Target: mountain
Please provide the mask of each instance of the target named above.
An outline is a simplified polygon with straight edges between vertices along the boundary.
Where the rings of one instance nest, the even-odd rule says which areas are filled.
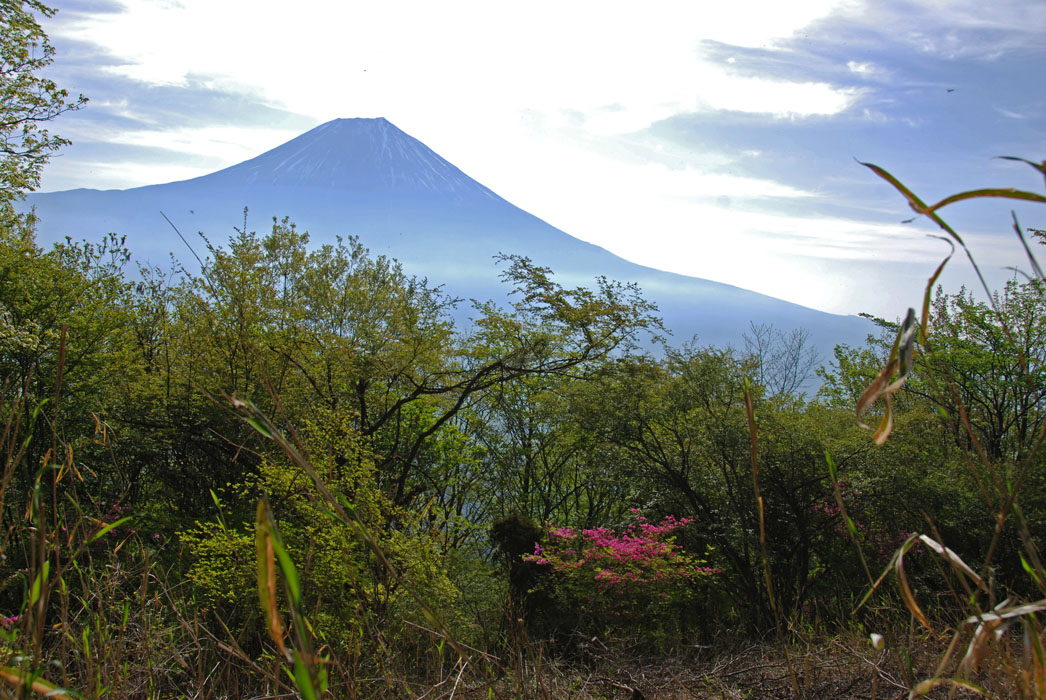
[[[782,330],[805,328],[826,361],[836,343],[860,344],[871,328],[863,318],[829,314],[721,283],[661,271],[628,262],[599,247],[578,240],[508,202],[384,119],[339,119],[323,124],[257,157],[195,179],[123,190],[82,189],[29,195],[27,202],[39,216],[38,241],[44,244],[71,237],[93,239],[112,231],[124,236],[137,259],[164,265],[171,251],[187,262],[193,257],[159,212],[163,211],[185,236],[203,231],[212,242],[222,242],[242,221],[243,207],[249,207],[249,228],[264,231],[273,217],[289,216],[319,244],[337,236],[356,235],[373,253],[398,258],[408,272],[445,285],[448,292],[466,298],[503,298],[505,293],[492,257],[499,253],[519,253],[552,269],[563,286],[590,284],[598,276],[639,284],[647,298],[657,303],[677,345],[697,334],[699,343],[740,346],[750,322],[771,324]]]

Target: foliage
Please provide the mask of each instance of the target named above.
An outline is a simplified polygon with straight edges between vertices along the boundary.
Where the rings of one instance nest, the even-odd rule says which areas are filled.
[[[995,537],[982,523],[993,522],[1009,485],[1017,479],[1023,464],[1036,465],[1025,475],[1028,485],[1020,500],[1029,513],[1043,513],[1041,456],[1035,456],[1035,442],[1042,433],[1046,416],[1041,371],[1046,312],[1040,283],[1011,281],[988,302],[976,301],[966,289],[949,295],[938,289],[930,307],[925,351],[914,355],[912,368],[902,388],[894,395],[894,432],[880,450],[861,459],[868,465],[860,479],[866,491],[877,494],[876,513],[863,512],[871,521],[905,523],[899,530],[919,531],[926,519],[921,513],[932,513],[936,530],[953,546],[973,557],[986,555]],[[897,332],[898,325],[877,319],[885,334],[865,350],[837,349],[836,370],[826,374],[822,394],[829,402],[854,405],[862,387],[872,380],[889,352],[889,337]],[[1016,546],[1020,538],[1007,537],[994,545],[999,549],[998,572],[1011,582],[1024,579]],[[905,493],[920,493],[919,507],[905,512]],[[1037,517],[1028,527],[1037,538],[1045,534]]]
[[[69,101],[68,92],[40,74],[53,60],[54,50],[34,14],[50,18],[56,11],[38,0],[14,0],[0,4],[0,122],[0,207],[5,225],[10,226],[15,219],[11,205],[26,192],[35,190],[40,180],[41,170],[53,152],[69,143],[67,139],[50,134],[44,126],[62,113],[79,109],[88,101],[81,95]]]
[[[602,442],[579,422],[574,411],[575,401],[588,385],[598,382],[608,363],[600,362],[582,376],[541,375],[528,377],[496,387],[485,393],[482,404],[475,409],[479,419],[474,439],[484,447],[482,458],[492,483],[489,488],[493,496],[491,507],[495,513],[519,513],[539,521],[571,522],[589,526],[618,520],[628,510],[621,486],[612,470],[607,468]]]
[[[310,624],[316,637],[334,650],[355,637],[355,630],[391,615],[397,619],[420,619],[416,608],[349,526],[332,521],[329,510],[315,493],[310,478],[292,463],[275,457],[263,461],[257,473],[226,489],[228,498],[249,503],[263,497],[272,504],[272,516],[290,560],[296,562],[303,581],[303,607],[315,611]],[[374,460],[344,415],[340,418],[321,411],[303,426],[302,434],[312,465],[327,486],[343,496],[366,527],[379,533],[379,542],[387,559],[426,596],[425,603],[443,609],[452,609],[458,594],[446,574],[435,544],[424,531],[416,532],[405,523],[386,529],[383,523],[394,518],[409,520],[412,515],[397,508],[376,488]],[[251,579],[255,564],[253,522],[228,525],[220,512],[217,519],[201,523],[179,534],[192,556],[192,566],[186,574],[214,613],[231,625],[259,632],[254,591],[243,582]],[[259,646],[262,640],[256,636],[252,648]],[[246,510],[242,503],[233,510]]]
[[[549,526],[544,545],[536,543],[524,560],[550,569],[552,574],[539,584],[554,602],[555,615],[561,633],[565,623],[576,625],[581,633],[645,635],[678,631],[686,610],[704,589],[701,584],[722,571],[706,564],[704,559],[688,554],[674,541],[673,532],[691,523],[692,519],[667,516],[658,524],[651,524],[633,509],[634,522],[619,530],[603,527],[580,530]]]
[[[549,270],[517,256],[499,260],[510,303],[474,302],[472,326],[455,326],[456,299],[347,237],[317,247],[286,218],[259,236],[244,224],[222,246],[207,242],[200,275],[156,267],[125,273],[129,254],[118,237],[40,249],[26,221],[6,216],[0,229],[0,677],[12,691],[130,697],[402,697],[437,688],[445,697],[537,692],[548,654],[611,648],[690,649],[708,631],[761,635],[774,625],[796,696],[803,693],[792,655],[811,629],[876,628],[909,688],[926,667],[927,682],[969,688],[979,669],[1010,676],[977,686],[985,693],[1043,695],[1042,626],[1046,580],[1039,547],[1046,528],[1044,293],[1040,269],[990,296],[932,291],[943,264],[932,275],[921,310],[897,322],[875,319],[882,333],[860,348],[839,347],[816,397],[802,394],[813,360],[805,333],[752,325],[742,352],[689,344],[644,354],[638,342],[662,331],[654,306],[633,287],[598,278],[588,287],[564,288]],[[0,204],[5,209],[38,182],[40,166],[62,141],[42,128],[47,119],[81,105],[38,75],[54,55],[33,16],[52,13],[38,2],[4,3],[0,87],[7,94]],[[948,204],[984,194],[1042,202],[1043,196],[1010,190],[961,193],[929,207],[889,174],[873,167],[963,250],[963,240],[940,216]],[[936,631],[946,624],[956,634],[942,664],[918,666],[912,633],[889,623],[900,617]],[[867,587],[884,567],[896,575],[897,591],[861,601]],[[854,421],[854,407],[880,424],[875,445]],[[879,679],[886,657],[863,658]]]
[[[927,354],[923,381],[912,383],[908,390],[923,397],[947,413],[949,432],[963,449],[974,449],[974,440],[991,461],[1020,464],[1029,453],[1046,420],[1046,314],[1043,283],[1035,280],[1021,283],[1013,279],[987,303],[976,301],[965,289],[952,296],[939,291],[932,306],[929,342],[933,352]],[[957,405],[962,405],[973,430],[973,436],[965,434]]]
[[[904,557],[920,543],[941,561],[940,571],[959,617],[951,642],[932,676],[913,686],[910,697],[926,695],[941,685],[989,695],[979,684],[982,665],[992,652],[1001,652],[1001,663],[994,664],[994,673],[1006,676],[1011,695],[1040,698],[1046,688],[1046,658],[1042,652],[1046,632],[1035,616],[1046,608],[1046,600],[1023,602],[1024,595],[1046,596],[1046,571],[1040,559],[1041,501],[1029,487],[1040,477],[1043,460],[1039,452],[1046,435],[1046,424],[1040,417],[1043,394],[1040,387],[1041,323],[1046,279],[1014,214],[1013,223],[1034,275],[1025,286],[1012,282],[1000,296],[985,287],[991,306],[977,303],[964,292],[949,298],[940,293],[931,301],[932,286],[951,256],[946,257],[928,281],[919,323],[912,308],[901,325],[885,364],[857,402],[857,418],[876,401],[883,400],[883,418],[873,438],[882,446],[894,432],[891,397],[903,388],[934,405],[960,454],[967,476],[978,488],[987,547],[975,552],[982,561],[979,574],[952,548],[956,540],[942,538],[931,516],[927,517],[934,535],[912,533],[895,552],[890,564],[895,574],[899,593],[911,617],[932,633],[936,627],[916,598]],[[936,223],[966,254],[978,276],[981,272],[962,238],[938,213],[951,203],[976,198],[1001,198],[1046,203],[1046,196],[1014,189],[982,189],[959,193],[928,206],[895,177],[878,166],[864,164],[902,193],[914,211]],[[1016,624],[1023,628],[1022,661],[1004,633]],[[1027,164],[1046,177],[1046,164],[1010,157]],[[869,570],[870,597],[887,574],[874,581]],[[953,655],[966,639],[966,653],[960,660]],[[917,344],[924,362],[917,362]],[[840,509],[845,508],[836,488]],[[1018,558],[1023,572],[1013,565]],[[1016,581],[1028,577],[1023,587]]]
[[[163,564],[180,606],[148,633],[172,635],[165,650],[186,644],[231,670],[223,688],[287,689],[270,670],[282,650],[297,656],[314,688],[361,693],[357,679],[409,668],[439,677],[474,652],[509,654],[527,639],[580,631],[609,643],[631,638],[658,650],[687,643],[716,627],[767,629],[775,604],[786,619],[847,619],[860,595],[861,561],[847,545],[852,526],[872,568],[886,565],[890,549],[921,527],[923,510],[933,510],[942,538],[964,554],[991,546],[975,526],[991,512],[978,502],[978,480],[961,469],[964,447],[990,442],[993,413],[975,408],[957,416],[932,399],[933,382],[951,382],[972,397],[993,395],[1011,411],[995,465],[1010,475],[1029,449],[1019,425],[1039,426],[1036,384],[1010,386],[1013,351],[1034,366],[1041,304],[1033,285],[1012,285],[995,302],[1029,341],[1021,347],[995,331],[988,308],[967,297],[937,296],[938,355],[916,355],[904,389],[895,394],[895,435],[879,450],[865,440],[847,412],[890,351],[890,340],[858,350],[840,349],[818,401],[808,401],[783,389],[795,372],[775,380],[773,344],[747,355],[690,345],[656,357],[625,352],[634,334],[657,325],[627,289],[564,290],[525,260],[511,262],[520,302],[509,309],[481,304],[478,323],[467,335],[454,332],[448,298],[349,241],[314,252],[290,222],[277,222],[265,237],[239,231],[226,249],[212,247],[203,277],[170,277],[146,270],[133,285],[122,279],[123,249],[67,244],[47,253],[15,236],[0,254],[0,288],[6,311],[0,364],[30,390],[12,407],[33,439],[11,475],[10,503],[30,504],[36,465],[50,453],[54,424],[76,456],[53,494],[90,505],[49,516],[49,532],[88,517],[107,525],[113,503],[134,510],[137,528],[160,536],[135,552]],[[256,578],[257,502],[268,503],[272,531],[301,585],[292,592],[274,583],[272,600],[287,623],[270,629],[249,581]],[[929,617],[946,611],[928,604],[948,581],[916,558],[919,539],[907,561],[910,589]],[[760,373],[771,386],[751,385],[758,434],[761,510],[753,497],[745,378]],[[255,399],[275,422],[262,433],[226,406],[223,395]],[[37,571],[30,532],[15,530],[7,561]],[[1020,503],[1028,532],[1040,529],[1042,504],[1030,496]],[[657,515],[653,523],[616,529],[632,508]],[[63,388],[57,414],[32,407],[50,396],[60,375]],[[179,614],[193,616],[194,641],[170,632]],[[60,638],[44,631],[40,657],[63,654]],[[304,463],[267,438],[276,432],[292,437]],[[838,465],[839,500],[822,464],[826,449]],[[22,609],[15,587],[6,589],[9,616]],[[550,534],[532,523],[534,516],[563,524]],[[670,528],[669,512],[703,527]],[[1017,551],[1003,542],[995,551],[1019,562]],[[763,538],[771,576],[768,590],[762,567]],[[442,643],[458,645],[457,656],[434,651]],[[69,661],[72,686],[88,687]],[[1028,408],[1013,400],[1015,388],[1027,393]],[[172,670],[169,683],[191,682]]]
[[[724,571],[720,584],[734,602],[728,606],[745,624],[757,628],[770,624],[771,606],[763,580],[759,535],[759,515],[752,493],[752,471],[744,387],[749,361],[728,351],[692,346],[667,352],[664,359],[637,358],[622,361],[580,392],[571,410],[583,426],[612,448],[610,459],[622,488],[633,487],[621,495],[634,506],[663,513],[681,513],[704,524],[701,529],[686,533],[690,549],[712,546]],[[815,507],[831,496],[822,465],[825,448],[853,433],[842,414],[786,396],[758,398],[756,409],[760,425],[761,486],[765,497],[765,520],[778,602],[786,612],[799,609],[821,597],[848,596],[852,586],[847,575],[852,557],[839,547],[830,522]]]

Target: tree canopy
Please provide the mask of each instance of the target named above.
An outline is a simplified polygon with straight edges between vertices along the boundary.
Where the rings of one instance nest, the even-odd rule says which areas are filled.
[[[50,133],[47,124],[63,113],[76,110],[87,104],[83,94],[71,99],[68,92],[40,73],[54,60],[54,50],[36,16],[50,17],[57,11],[38,0],[14,0],[0,3],[0,157],[0,207],[11,217],[11,203],[39,186],[42,169],[51,155],[60,148],[69,144],[69,140]]]

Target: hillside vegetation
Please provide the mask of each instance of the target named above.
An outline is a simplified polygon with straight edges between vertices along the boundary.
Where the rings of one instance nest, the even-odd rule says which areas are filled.
[[[590,288],[562,288],[551,271],[511,256],[499,262],[513,305],[475,303],[470,327],[455,326],[450,312],[461,303],[348,238],[317,248],[287,219],[258,234],[245,226],[221,246],[200,246],[201,274],[136,266],[118,236],[44,250],[34,242],[31,217],[16,215],[10,204],[37,182],[42,160],[4,155],[0,268],[0,691],[7,696],[155,698],[370,697],[898,697],[898,693],[1042,698],[1046,682],[1042,624],[1046,579],[1039,548],[1046,526],[1046,298],[1036,261],[987,302],[928,286],[925,303],[903,321],[876,320],[882,334],[861,347],[841,346],[821,370],[817,395],[799,393],[816,364],[802,334],[752,326],[744,350],[667,343],[657,355],[642,349],[663,332],[656,310],[635,288],[597,279]],[[21,42],[47,46],[31,15],[16,2],[4,12],[8,64]],[[927,206],[884,171],[872,167],[962,247],[961,237]],[[43,119],[80,104],[44,84],[56,101]],[[1040,195],[999,189],[975,194],[1046,202]]]

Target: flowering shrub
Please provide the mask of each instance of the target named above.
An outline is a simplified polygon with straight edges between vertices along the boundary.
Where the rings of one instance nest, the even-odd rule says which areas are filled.
[[[619,530],[604,527],[578,530],[566,527],[549,526],[545,545],[535,544],[534,553],[523,556],[525,561],[548,567],[552,574],[546,581],[547,592],[556,603],[561,620],[568,621],[576,613],[575,625],[582,628],[627,626],[636,631],[651,631],[651,626],[664,628],[667,621],[674,627],[683,616],[683,610],[705,584],[722,570],[708,565],[704,559],[687,554],[674,540],[673,533],[690,523],[693,519],[667,516],[658,524],[650,523],[633,508],[634,522]]]

